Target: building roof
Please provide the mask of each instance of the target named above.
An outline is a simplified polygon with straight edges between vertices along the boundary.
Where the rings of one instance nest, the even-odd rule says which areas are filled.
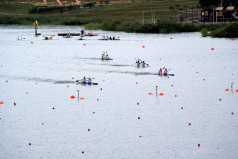
[[[223,10],[223,7],[217,7],[216,10],[219,11]]]
[[[225,9],[228,10],[234,10],[235,7],[233,6],[229,6]]]

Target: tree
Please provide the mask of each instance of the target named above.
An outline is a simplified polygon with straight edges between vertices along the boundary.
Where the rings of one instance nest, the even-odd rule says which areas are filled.
[[[199,0],[199,4],[204,7],[212,6],[217,5],[219,5],[221,2],[221,0]]]
[[[107,6],[109,4],[110,0],[104,0],[104,2]]]

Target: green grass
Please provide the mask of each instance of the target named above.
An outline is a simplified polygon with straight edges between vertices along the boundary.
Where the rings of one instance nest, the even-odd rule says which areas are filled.
[[[24,3],[21,3],[17,4],[0,4],[0,13],[16,14],[28,14],[29,6],[28,4]]]

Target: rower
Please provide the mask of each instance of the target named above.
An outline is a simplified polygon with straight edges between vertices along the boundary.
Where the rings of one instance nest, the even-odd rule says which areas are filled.
[[[141,64],[142,64],[142,67],[145,67],[145,62],[143,60]]]
[[[45,36],[45,40],[48,40],[50,38],[46,37]]]
[[[103,60],[105,57],[104,52],[101,57]]]
[[[107,60],[109,57],[107,53],[105,57]]]
[[[164,75],[167,75],[168,73],[167,68],[165,68],[164,73]]]
[[[91,77],[89,77],[87,82],[88,84],[92,84],[92,82]]]
[[[140,66],[140,60],[139,58],[136,62],[138,69]]]
[[[84,75],[83,79],[83,83],[86,84],[87,83],[86,78]]]
[[[161,67],[158,73],[160,76],[162,73],[162,69]]]

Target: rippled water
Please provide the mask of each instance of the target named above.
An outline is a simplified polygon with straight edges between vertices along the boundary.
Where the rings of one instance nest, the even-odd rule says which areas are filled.
[[[63,159],[76,158],[94,158],[103,159],[107,158],[126,159],[184,158],[235,159],[238,155],[238,91],[238,46],[237,40],[209,38],[202,38],[200,33],[172,34],[138,34],[118,32],[91,31],[100,35],[96,37],[85,37],[86,40],[80,41],[75,37],[68,39],[57,36],[57,33],[70,32],[79,32],[81,27],[51,26],[40,27],[39,32],[43,35],[35,38],[33,26],[0,26],[0,101],[5,103],[0,105],[0,158],[7,159],[59,158]],[[92,81],[99,84],[91,86],[77,85],[73,82],[84,76],[96,78]],[[176,75],[169,78],[153,75],[162,67],[166,67]],[[151,66],[143,68],[135,68],[135,58],[140,58]],[[102,41],[96,40],[103,36],[120,36],[121,41]],[[107,51],[114,60],[110,61],[100,61],[100,56],[103,51]],[[55,35],[53,40],[42,40],[44,36]],[[23,36],[24,40],[16,40],[17,36]],[[84,101],[79,99],[77,90],[79,90],[79,98],[84,97]],[[73,94],[76,99],[70,99]],[[233,89],[230,87],[233,81]],[[159,93],[165,93],[161,97]],[[156,95],[156,85],[158,90]]]

